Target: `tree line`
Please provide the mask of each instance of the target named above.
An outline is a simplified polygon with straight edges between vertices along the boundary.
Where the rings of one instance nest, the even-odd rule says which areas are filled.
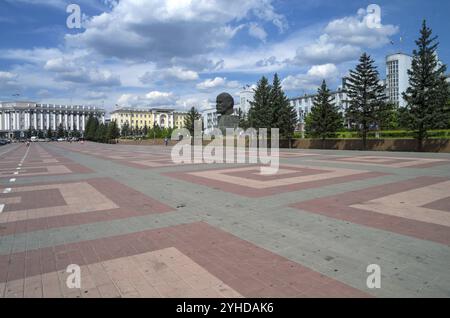
[[[406,107],[400,108],[388,102],[385,94],[386,86],[381,84],[378,71],[374,61],[367,53],[362,54],[356,67],[345,80],[344,90],[349,99],[349,106],[346,112],[345,121],[360,132],[364,151],[367,147],[367,136],[370,130],[406,128],[412,131],[418,143],[417,148],[420,152],[423,148],[423,142],[427,139],[429,130],[438,129],[444,129],[450,127],[450,115],[449,86],[445,77],[446,66],[439,62],[437,55],[437,37],[433,37],[431,30],[424,20],[420,33],[420,37],[416,42],[417,48],[413,52],[412,68],[408,70],[409,80],[409,88],[403,93],[403,97],[407,103]],[[313,106],[310,113],[305,120],[305,128],[308,135],[317,138],[325,139],[334,136],[343,128],[344,118],[340,110],[336,105],[324,80],[314,100]]]
[[[255,89],[254,90],[254,99],[250,103],[250,108],[247,114],[241,115],[240,126],[245,129],[251,127],[256,129],[265,128],[278,128],[279,130],[280,137],[288,139],[292,138],[298,122],[297,117],[297,112],[290,102],[282,89],[281,83],[278,74],[274,74],[272,84],[269,83],[268,79],[264,76],[259,80]]]
[[[114,140],[120,137],[120,131],[115,121],[105,124],[99,121],[97,117],[90,115],[86,123],[85,129],[85,133],[84,138],[87,140],[104,143],[109,143]]]

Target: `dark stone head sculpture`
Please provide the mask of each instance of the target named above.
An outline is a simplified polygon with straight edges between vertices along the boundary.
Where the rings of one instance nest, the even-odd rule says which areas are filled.
[[[216,108],[218,115],[232,115],[233,113],[234,104],[234,100],[232,96],[230,94],[226,93],[221,93],[221,94],[217,96],[216,103]]]

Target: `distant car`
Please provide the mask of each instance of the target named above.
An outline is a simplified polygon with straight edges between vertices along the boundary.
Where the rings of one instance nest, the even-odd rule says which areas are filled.
[[[7,144],[7,141],[5,140],[0,140],[0,146],[3,146]]]
[[[60,142],[66,141],[66,139],[64,138],[58,138],[57,141]]]
[[[37,142],[38,141],[38,137],[34,136],[31,137],[31,142]]]

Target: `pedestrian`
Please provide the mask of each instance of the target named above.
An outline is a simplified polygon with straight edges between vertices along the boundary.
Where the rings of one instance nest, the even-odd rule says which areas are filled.
[[[168,137],[165,137],[164,141],[166,148],[168,145]]]

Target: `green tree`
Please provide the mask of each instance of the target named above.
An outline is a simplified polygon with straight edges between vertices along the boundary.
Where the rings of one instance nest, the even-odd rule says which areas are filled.
[[[289,100],[282,89],[280,80],[278,74],[274,74],[273,83],[270,90],[269,99],[270,114],[271,118],[270,117],[271,124],[266,128],[278,128],[281,137],[291,139],[294,132],[297,124],[297,113],[294,107],[291,105]]]
[[[98,133],[97,135],[97,130],[99,126],[99,122],[97,118],[91,115],[88,120],[86,126],[85,136],[87,140],[96,141],[97,139]]]
[[[406,119],[406,124],[415,134],[418,143],[417,150],[422,151],[423,147],[423,143],[427,138],[427,130],[445,127],[448,123],[448,110],[446,106],[448,98],[448,85],[445,80],[446,66],[438,61],[437,54],[438,43],[437,38],[432,36],[432,30],[428,27],[424,19],[420,33],[420,37],[416,42],[417,48],[413,52],[412,68],[408,70],[409,80],[409,87],[403,95],[404,98],[407,102],[407,107],[409,114]]]
[[[378,119],[377,120],[377,124],[380,130],[394,130],[400,128],[400,108],[396,105],[392,103],[385,103],[383,107],[381,107],[381,108],[377,115]]]
[[[107,127],[105,124],[101,123],[97,126],[99,127],[96,129],[95,139],[94,139],[95,141],[104,143],[107,142]]]
[[[145,136],[149,135],[148,134],[148,128],[146,123],[142,131],[142,134]]]
[[[318,91],[317,95],[314,99],[313,106],[306,120],[305,131],[306,129],[307,134],[315,138],[319,138],[323,141],[327,138],[336,136],[336,132],[343,128],[343,118],[338,106],[334,103],[334,99],[331,95],[330,91],[327,86],[325,79]]]
[[[267,78],[263,76],[258,82],[255,90],[254,88],[254,100],[250,102],[251,106],[248,113],[248,122],[249,126],[256,129],[263,128],[270,128],[272,125],[272,111],[270,103],[271,95],[271,86],[270,86]]]
[[[26,138],[29,139],[33,136],[33,130],[31,126],[30,126],[26,133]]]
[[[347,113],[350,121],[360,129],[363,142],[363,150],[367,150],[367,135],[370,129],[377,125],[378,113],[382,109],[386,99],[385,92],[385,86],[380,84],[379,74],[372,58],[367,53],[363,53],[355,70],[351,70],[349,77],[346,78],[346,91],[350,100],[350,104]]]
[[[120,134],[116,121],[112,121],[108,126],[107,133],[107,141],[114,140],[120,137]]]
[[[53,132],[51,127],[49,125],[49,127],[46,134],[47,136],[47,138],[52,138],[53,136]]]
[[[121,135],[123,137],[128,137],[130,133],[130,130],[128,122],[126,122],[123,126],[122,124]]]
[[[65,134],[65,131],[63,126],[62,123],[58,126],[57,135],[57,137],[60,138],[64,138]]]
[[[196,120],[200,120],[201,118],[201,116],[195,107],[192,107],[188,113],[187,114],[184,121],[184,127],[190,131],[191,136],[194,136],[194,124]]]

